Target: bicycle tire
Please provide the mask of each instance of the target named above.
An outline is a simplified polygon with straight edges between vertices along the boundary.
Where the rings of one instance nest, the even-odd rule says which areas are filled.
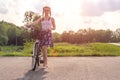
[[[32,71],[35,71],[36,67],[36,60],[33,66]]]
[[[35,60],[35,64],[33,68],[32,67],[32,71],[36,71],[35,70],[39,65],[39,56],[38,59]]]
[[[37,43],[35,43],[34,50],[33,50],[32,63],[32,70],[34,71],[39,65],[39,54],[38,56],[39,52],[39,44]]]

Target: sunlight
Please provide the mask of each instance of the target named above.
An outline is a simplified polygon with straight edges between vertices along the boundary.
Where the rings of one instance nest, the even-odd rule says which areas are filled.
[[[66,30],[75,30],[76,32],[77,28],[78,30],[79,24],[83,24],[81,23],[82,21],[82,16],[81,18],[80,12],[82,11],[80,7],[82,0],[62,0],[56,1],[58,0],[53,0],[53,1],[50,5],[52,9],[53,15],[57,15],[54,17],[57,17],[56,21],[57,19],[56,25],[58,26],[63,25],[59,28],[57,29],[59,30],[63,29]],[[59,24],[57,23],[59,20]]]
[[[101,0],[91,0],[92,2],[96,4],[97,3]]]
[[[50,4],[52,8],[53,12],[66,15],[67,14],[71,14],[76,13],[74,14],[79,13],[80,13],[81,10],[80,7],[81,0],[62,0],[56,1],[58,0],[52,0],[54,1]]]
[[[87,0],[96,4],[100,2],[100,0]]]
[[[50,6],[52,11],[52,17],[56,18],[55,19],[56,25],[57,27],[55,31],[62,32],[66,30],[75,30],[75,31],[82,28],[86,28],[90,27],[96,29],[100,28],[104,29],[108,28],[109,29],[115,29],[119,27],[120,23],[120,14],[119,10],[117,6],[119,6],[118,0],[113,0],[113,1],[115,5],[111,5],[111,0],[110,1],[108,0],[30,0],[18,0],[14,1],[5,0],[1,0],[2,5],[3,3],[5,4],[3,10],[1,7],[1,12],[0,16],[1,16],[0,20],[4,20],[15,24],[21,26],[25,23],[23,23],[24,17],[24,13],[27,11],[32,11],[40,14],[41,16],[42,14],[42,7],[45,6]],[[105,7],[108,5],[110,7]],[[7,12],[3,14],[4,13],[2,11]],[[102,4],[103,6],[99,5]],[[107,26],[104,26],[105,24]],[[104,25],[102,25],[103,23]],[[117,11],[114,11],[115,10]],[[85,15],[82,15],[83,14]],[[117,25],[119,26],[116,26]]]
[[[108,12],[104,13],[104,15],[102,17],[104,20],[105,21],[110,25],[110,24],[112,25],[116,25],[120,22],[119,18],[120,19],[119,15],[120,17],[120,15],[115,12],[111,13],[112,12]]]

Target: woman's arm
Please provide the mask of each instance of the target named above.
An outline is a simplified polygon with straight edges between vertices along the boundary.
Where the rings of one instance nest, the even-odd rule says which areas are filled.
[[[41,18],[38,19],[33,22],[29,24],[24,25],[27,26],[29,29],[29,27],[37,25],[41,20]]]
[[[52,20],[52,25],[53,25],[51,29],[54,30],[56,29],[55,20],[54,18],[50,19]]]

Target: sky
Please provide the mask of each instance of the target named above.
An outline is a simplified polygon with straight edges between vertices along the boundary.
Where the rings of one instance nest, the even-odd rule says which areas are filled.
[[[52,11],[52,17],[56,18],[55,19],[56,26],[56,30],[53,32],[57,32],[61,33],[64,31],[68,31],[70,30],[77,31],[80,29],[89,29],[87,28],[95,29],[109,29],[114,31],[115,30],[118,28],[120,28],[120,0],[0,0],[0,21],[3,20],[12,23],[16,24],[18,26],[22,26],[25,24],[23,23],[24,17],[24,13],[27,11],[33,11],[40,14],[41,16],[42,11],[42,7],[45,6],[50,6]]]

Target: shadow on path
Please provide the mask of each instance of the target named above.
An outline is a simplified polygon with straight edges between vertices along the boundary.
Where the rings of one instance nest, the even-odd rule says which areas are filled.
[[[31,70],[26,73],[23,78],[19,78],[15,80],[44,80],[46,78],[45,74],[49,73],[42,68],[36,71],[31,71]]]

